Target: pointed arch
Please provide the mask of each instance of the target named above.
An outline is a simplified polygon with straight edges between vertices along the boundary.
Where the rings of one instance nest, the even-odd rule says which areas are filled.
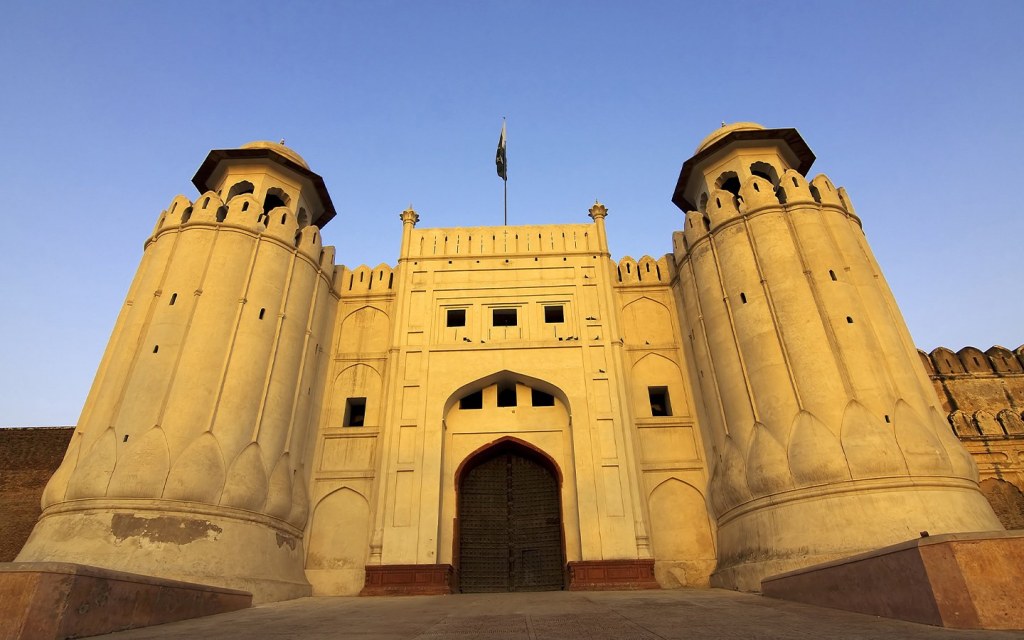
[[[451,409],[460,399],[469,394],[499,383],[517,383],[543,392],[553,396],[563,403],[571,418],[571,409],[569,399],[562,389],[544,380],[506,369],[476,379],[460,386],[450,393],[443,407],[442,416],[446,416]]]
[[[676,333],[672,326],[671,314],[667,306],[663,303],[647,296],[641,296],[629,302],[622,307],[623,330],[626,343],[637,345],[650,344],[670,344],[674,342]]]
[[[335,489],[319,500],[314,508],[309,529],[305,567],[315,595],[356,595],[362,587],[365,579],[365,565],[369,550],[370,529],[371,523],[369,502],[362,493],[347,485]]]
[[[389,339],[390,319],[387,313],[378,307],[370,305],[365,305],[349,313],[340,324],[338,344],[338,351],[344,353],[355,353],[382,352],[387,350]]]
[[[652,352],[642,356],[633,365],[631,370],[632,390],[635,415],[642,418],[653,417],[650,388],[664,388],[667,393],[670,408],[667,415],[676,416],[689,415],[688,400],[683,383],[682,373],[677,363],[661,354]]]
[[[366,363],[354,363],[340,370],[332,383],[326,427],[340,427],[344,425],[346,408],[348,399],[362,398],[364,403],[363,427],[379,426],[379,407],[381,395],[382,379],[379,371]]]
[[[653,488],[649,495],[649,506],[656,575],[660,584],[667,587],[692,586],[708,586],[711,572],[715,562],[715,547],[707,505],[704,497],[698,489],[677,477],[673,476],[666,479]]]

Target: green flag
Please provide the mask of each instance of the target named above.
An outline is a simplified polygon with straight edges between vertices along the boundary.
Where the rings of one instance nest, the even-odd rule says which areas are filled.
[[[495,158],[497,173],[503,180],[507,181],[507,162],[506,139],[506,126],[504,121],[503,123]]]

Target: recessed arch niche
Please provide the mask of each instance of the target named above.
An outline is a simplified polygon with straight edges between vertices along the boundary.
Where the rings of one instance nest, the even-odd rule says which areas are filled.
[[[386,351],[388,347],[389,335],[389,317],[384,311],[372,306],[365,306],[347,315],[341,324],[338,349],[343,353],[373,353]]]
[[[663,304],[645,296],[632,301],[624,306],[622,314],[625,339],[627,343],[632,345],[657,344],[671,344],[675,340],[671,322],[671,316],[667,307]]]
[[[661,482],[651,493],[649,500],[652,541],[654,546],[656,579],[664,587],[670,588],[683,586],[706,587],[710,585],[710,575],[715,566],[715,553],[710,521],[704,497],[696,488],[674,477]]]
[[[440,562],[457,562],[456,517],[458,476],[460,467],[470,456],[504,439],[513,439],[539,452],[552,461],[564,476],[560,482],[560,499],[562,507],[565,553],[567,560],[579,560],[581,547],[576,472],[572,462],[572,402],[560,386],[513,370],[501,370],[457,386],[449,393],[442,407],[443,461],[440,514]],[[518,406],[498,406],[498,387],[514,387]],[[480,408],[462,408],[459,400],[480,393]],[[534,391],[546,396],[540,406],[534,406]]]
[[[365,581],[365,564],[368,553],[370,518],[369,503],[362,494],[348,487],[342,487],[330,493],[318,502],[313,512],[308,537],[306,563],[306,574],[313,588],[313,595],[357,595],[363,586]]]

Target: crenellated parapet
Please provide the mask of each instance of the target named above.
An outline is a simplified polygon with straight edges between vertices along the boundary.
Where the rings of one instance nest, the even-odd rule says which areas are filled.
[[[515,255],[562,255],[576,253],[607,253],[607,247],[602,244],[595,224],[568,224],[564,225],[529,225],[510,227],[417,228],[412,230],[407,258],[460,258]]]
[[[311,224],[301,225],[299,216],[287,206],[277,206],[267,212],[256,197],[248,193],[239,194],[224,202],[216,192],[210,191],[203,194],[193,202],[183,195],[176,196],[169,205],[159,216],[153,232],[146,242],[147,246],[158,239],[161,234],[203,227],[215,227],[253,233],[295,249],[319,268],[328,273],[333,271],[334,247],[323,247],[319,228]]]
[[[374,268],[362,265],[354,269],[350,269],[344,266],[340,267],[337,286],[342,298],[361,295],[394,295],[396,285],[394,268],[383,263]]]
[[[972,346],[964,347],[955,352],[945,347],[934,348],[930,353],[918,351],[923,366],[944,405],[951,430],[962,440],[983,440],[1024,438],[1024,345],[1012,351],[997,344],[984,351]]]
[[[799,173],[790,169],[785,171],[781,179],[776,183],[758,175],[751,175],[742,183],[738,183],[735,192],[714,187],[700,196],[701,209],[686,211],[682,236],[674,239],[674,252],[677,263],[683,261],[693,246],[710,239],[719,230],[763,214],[777,212],[787,213],[809,210],[822,214],[831,212],[839,214],[860,226],[861,222],[857,216],[844,189],[835,187],[827,175],[819,174],[809,182]]]
[[[930,376],[955,377],[955,376],[1016,375],[1024,374],[1024,344],[1012,351],[996,344],[984,352],[975,347],[967,346],[955,352],[945,347],[937,347],[929,353],[919,350],[920,357]]]
[[[665,256],[655,259],[649,256],[644,256],[639,260],[635,260],[628,255],[619,260],[616,268],[617,280],[620,285],[641,285],[646,286],[669,283],[671,279],[670,265]]]

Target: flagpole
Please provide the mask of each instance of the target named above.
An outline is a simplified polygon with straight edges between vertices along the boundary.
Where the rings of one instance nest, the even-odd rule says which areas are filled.
[[[507,134],[505,125],[507,120],[503,116],[503,132],[505,132],[505,161],[506,165],[505,174],[503,181],[504,191],[504,226],[507,226]]]
[[[503,179],[504,203],[504,225],[507,226],[507,147],[506,119],[504,116],[502,126],[495,158],[497,173]]]

